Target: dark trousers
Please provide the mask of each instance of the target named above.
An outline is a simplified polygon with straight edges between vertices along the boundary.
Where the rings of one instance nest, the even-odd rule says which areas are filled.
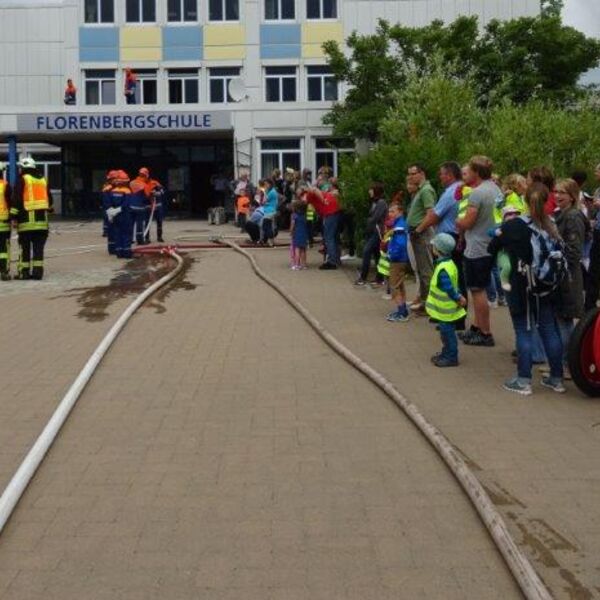
[[[585,311],[590,310],[596,307],[597,302],[600,291],[600,230],[596,229],[593,233],[593,240],[590,252],[590,264],[586,283],[585,306]]]
[[[144,209],[138,209],[136,210],[132,210],[132,229],[135,225],[135,240],[137,244],[143,244],[148,241],[148,236],[144,236],[144,232],[146,228],[148,221],[149,213]],[[133,237],[133,230],[132,232],[132,239]]]
[[[257,243],[260,239],[261,233],[260,226],[256,223],[250,221],[245,223],[245,230],[251,238],[252,242]]]
[[[368,276],[371,260],[374,260],[376,266],[380,257],[380,238],[378,233],[374,231],[366,240],[363,250],[362,263],[360,275],[361,280],[366,280]],[[376,281],[383,281],[383,276],[376,271]]]
[[[454,322],[440,322],[438,323],[440,335],[442,342],[442,348],[441,357],[453,361],[458,361],[458,344],[456,332],[456,327]]]
[[[354,256],[356,251],[355,244],[355,221],[354,214],[343,211],[341,221],[341,232],[343,232],[348,250],[348,254],[351,256]]]
[[[24,279],[32,278],[42,280],[44,272],[44,249],[48,234],[48,230],[35,230],[31,231],[18,232],[18,236],[20,248],[20,256],[18,266],[19,276]]]
[[[11,233],[10,229],[7,231],[0,231],[0,273],[7,274],[10,270],[10,241]]]
[[[244,213],[238,213],[237,217],[238,223],[237,222],[238,228],[239,226],[242,231],[245,231],[245,227],[247,219],[247,215]]]
[[[262,242],[266,242],[274,239],[273,222],[273,218],[264,218],[262,224]]]
[[[163,235],[164,208],[162,202],[156,204],[152,218],[152,220],[156,222],[157,228],[157,240],[162,242]],[[150,243],[151,239],[150,238],[151,228],[150,228],[146,237],[145,241]],[[146,222],[146,227],[151,212],[151,208],[148,214]]]
[[[115,231],[115,253],[118,258],[132,258],[132,243],[133,221],[130,212],[124,211],[115,216],[113,223]]]

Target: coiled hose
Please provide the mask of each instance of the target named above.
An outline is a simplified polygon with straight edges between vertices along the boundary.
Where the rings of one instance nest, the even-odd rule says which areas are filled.
[[[298,312],[316,333],[339,355],[381,389],[410,419],[440,455],[471,501],[518,584],[524,596],[529,600],[551,600],[552,596],[527,558],[514,541],[502,517],[477,478],[444,434],[425,418],[416,405],[400,393],[390,381],[355,354],[332,335],[305,307],[274,280],[261,270],[253,256],[234,242],[223,238],[222,243],[230,247],[249,260],[256,275],[264,281]]]

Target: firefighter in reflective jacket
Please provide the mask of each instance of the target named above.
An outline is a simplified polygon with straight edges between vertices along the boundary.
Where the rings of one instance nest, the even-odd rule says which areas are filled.
[[[114,254],[120,258],[132,258],[132,240],[133,224],[130,205],[132,194],[129,185],[129,176],[123,170],[117,171],[111,191],[107,193],[107,202],[106,215],[113,229],[114,241]]]
[[[108,219],[106,211],[110,204],[110,193],[113,189],[115,185],[115,181],[118,175],[118,171],[112,170],[107,173],[106,180],[102,188],[101,195],[101,199],[103,215],[103,237],[107,237],[107,246],[109,254],[116,254],[115,231],[113,223]]]
[[[10,189],[9,185],[4,178],[4,174],[6,167],[5,163],[0,163],[0,279],[4,281],[10,280],[10,238],[11,234],[10,219]]]
[[[131,195],[130,202],[133,223],[131,224],[135,231],[135,240],[138,245],[142,245],[148,243],[148,239],[145,239],[144,233],[147,224],[150,211],[149,204],[146,194],[146,189],[149,179],[149,170],[144,167],[139,169],[137,177],[130,182]]]
[[[18,265],[18,278],[42,280],[44,272],[44,249],[48,236],[48,215],[52,210],[52,200],[46,180],[38,170],[34,159],[30,157],[25,157],[17,164],[20,168],[20,175],[12,195],[10,212],[11,220],[16,221],[20,250]]]
[[[161,183],[155,179],[149,178],[144,190],[149,207],[148,220],[151,218],[156,221],[157,227],[157,242],[164,242],[163,235],[163,228],[165,196],[165,190]],[[148,244],[151,241],[150,236],[150,228],[148,225],[148,233],[145,240]]]

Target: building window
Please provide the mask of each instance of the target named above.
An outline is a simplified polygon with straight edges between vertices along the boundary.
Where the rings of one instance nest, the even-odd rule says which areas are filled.
[[[296,101],[296,90],[297,86],[296,75],[296,67],[265,67],[265,97],[267,102],[292,102]]]
[[[157,104],[157,71],[153,69],[139,69],[135,71],[137,79],[136,94],[136,104]]]
[[[295,20],[295,0],[265,0],[265,20]]]
[[[129,23],[156,22],[156,0],[126,0],[126,22]]]
[[[209,0],[209,21],[235,21],[239,20],[239,0]]]
[[[327,66],[307,66],[307,99],[310,101],[338,101],[338,84],[329,67]]]
[[[278,169],[283,173],[286,168],[291,168],[299,172],[302,167],[302,145],[300,139],[263,139],[261,142],[260,156],[261,160],[261,177],[270,177],[273,170]]]
[[[85,0],[84,9],[84,17],[85,23],[114,23],[114,0]]]
[[[168,0],[168,15],[167,17],[169,22],[194,22],[198,20],[197,5],[197,0]]]
[[[210,103],[228,103],[233,102],[228,90],[229,82],[240,75],[240,67],[231,67],[229,68],[211,68],[209,71],[209,87]]]
[[[173,69],[168,71],[168,78],[169,100],[169,104],[194,104],[199,102],[199,90],[198,69]]]
[[[339,139],[329,139],[317,138],[315,141],[315,166],[317,173],[320,167],[326,166],[332,168],[334,176],[338,176],[340,167],[339,160],[342,154],[350,155],[354,153],[354,148],[351,140]]]
[[[307,0],[307,19],[337,19],[337,0]]]
[[[85,70],[85,101],[87,105],[114,105],[116,102],[116,82],[114,70],[108,70],[101,69],[97,70]]]

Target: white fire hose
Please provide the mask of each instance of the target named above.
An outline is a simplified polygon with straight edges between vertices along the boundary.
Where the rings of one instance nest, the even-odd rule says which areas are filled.
[[[400,393],[390,381],[355,354],[332,335],[305,307],[274,280],[261,270],[253,256],[234,242],[222,238],[222,243],[229,246],[249,260],[255,273],[279,294],[297,311],[318,335],[339,355],[381,389],[408,417],[416,426],[443,459],[471,501],[518,584],[524,596],[529,600],[551,600],[552,596],[527,558],[514,541],[503,519],[479,481],[467,464],[444,434],[428,421],[414,404]]]
[[[173,258],[178,262],[175,268],[143,292],[129,305],[102,340],[77,377],[61,401],[40,435],[25,457],[0,498],[0,534],[36,471],[58,434],[85,387],[90,380],[101,361],[113,343],[135,312],[149,297],[179,274],[183,267],[183,259],[173,250],[167,248],[164,252]]]

